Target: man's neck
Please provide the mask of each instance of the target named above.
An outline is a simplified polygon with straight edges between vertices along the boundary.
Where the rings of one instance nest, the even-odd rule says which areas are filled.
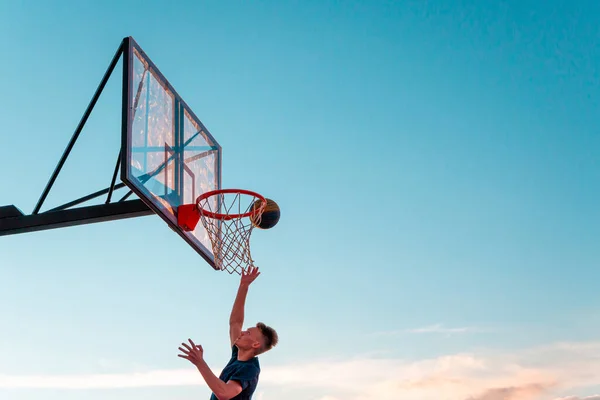
[[[237,359],[240,361],[247,361],[255,357],[254,350],[250,349],[251,350],[242,350],[238,348],[238,354]]]

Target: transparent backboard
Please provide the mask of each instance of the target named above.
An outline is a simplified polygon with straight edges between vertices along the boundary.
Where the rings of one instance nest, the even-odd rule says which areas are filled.
[[[126,75],[123,102],[124,117],[122,167],[122,180],[137,195],[214,267],[214,260],[208,235],[202,224],[197,224],[195,231],[187,232],[179,228],[177,222],[177,207],[184,204],[192,204],[201,193],[221,188],[221,148],[208,131],[134,40],[130,38],[124,67]]]

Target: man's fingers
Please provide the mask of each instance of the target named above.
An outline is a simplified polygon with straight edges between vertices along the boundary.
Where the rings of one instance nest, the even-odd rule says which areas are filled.
[[[185,354],[188,355],[195,353],[196,351],[200,351],[202,352],[203,350],[201,345],[196,345],[193,341],[192,339],[188,339],[191,346],[185,343],[181,344],[186,348],[178,347],[178,351],[179,350]]]
[[[192,349],[188,344],[182,342],[181,344],[189,351],[193,350]]]
[[[245,276],[252,276],[256,275],[257,271],[258,271],[258,267],[254,266],[250,266],[247,270],[242,270],[242,275]]]
[[[178,357],[188,360],[195,364],[198,360],[202,359],[202,347],[194,343],[192,339],[188,339],[190,346],[186,343],[181,343],[182,347],[178,347],[178,350],[184,354],[178,354]]]

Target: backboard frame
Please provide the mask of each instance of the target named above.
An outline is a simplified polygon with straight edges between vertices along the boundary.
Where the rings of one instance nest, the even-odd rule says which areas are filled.
[[[161,210],[153,200],[151,194],[146,191],[143,185],[136,177],[132,175],[130,167],[133,117],[134,108],[133,101],[133,68],[135,52],[139,54],[148,65],[147,68],[174,97],[174,138],[177,146],[184,148],[183,137],[183,118],[185,112],[201,128],[201,132],[207,141],[211,142],[216,159],[215,183],[215,189],[221,189],[222,175],[222,148],[209,131],[148,56],[132,37],[126,37],[123,42],[123,63],[122,116],[121,169],[121,180],[156,214],[162,218],[164,222],[195,250],[200,254],[211,267],[218,270],[212,253],[212,249],[208,248],[191,233],[183,230],[177,225],[177,219],[172,220]],[[179,174],[183,175],[183,171],[186,167],[180,152],[175,152],[174,156],[175,164],[175,177],[177,181]],[[176,182],[176,186],[183,186],[181,182]],[[179,188],[175,188],[178,193]]]
[[[132,37],[125,37],[121,42],[94,94],[47,183],[31,214],[26,214],[13,205],[0,206],[0,236],[19,234],[103,222],[153,215],[158,215],[196,251],[200,254],[214,270],[219,270],[215,265],[211,251],[179,228],[176,223],[164,217],[154,204],[146,198],[128,174],[127,162],[127,139],[131,129],[131,86],[133,49],[143,55],[154,71],[177,97],[182,116],[185,109],[188,120],[201,128],[201,132],[209,138],[212,144],[209,151],[216,151],[218,156],[214,173],[217,189],[221,188],[221,177],[222,149],[199,119],[178,94]],[[121,142],[113,175],[109,186],[105,188],[58,206],[42,211],[42,207],[96,104],[117,64],[122,59],[123,65],[122,81]],[[106,195],[106,199],[100,204],[85,206],[79,205]],[[117,200],[112,198],[116,191],[123,188],[130,189],[124,196]],[[127,200],[134,192],[140,199]],[[120,172],[121,182],[116,182]]]

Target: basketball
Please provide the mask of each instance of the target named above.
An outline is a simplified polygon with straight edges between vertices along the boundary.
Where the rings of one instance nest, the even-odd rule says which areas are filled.
[[[256,228],[263,229],[269,229],[274,227],[278,222],[280,218],[280,209],[277,203],[271,199],[267,199],[267,204],[262,214],[262,216],[258,217],[251,216],[250,218],[252,223]],[[261,206],[261,200],[256,200],[252,206],[252,211]]]

